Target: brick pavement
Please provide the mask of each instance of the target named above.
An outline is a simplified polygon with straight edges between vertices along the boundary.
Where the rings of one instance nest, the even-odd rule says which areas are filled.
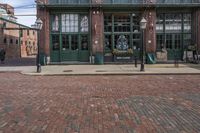
[[[38,77],[21,75],[16,73],[0,73],[0,133],[200,133],[200,76],[197,75],[193,76],[188,75],[180,76],[95,76],[73,76],[69,77],[61,76],[60,77],[54,76],[36,76]]]

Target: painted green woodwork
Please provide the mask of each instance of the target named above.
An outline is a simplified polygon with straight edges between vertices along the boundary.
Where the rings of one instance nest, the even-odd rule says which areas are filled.
[[[119,38],[119,36],[124,35],[128,41],[129,48],[133,49],[135,48],[134,52],[134,56],[138,56],[136,57],[139,58],[139,51],[141,43],[141,35],[139,26],[139,22],[141,18],[140,13],[134,13],[122,12],[122,13],[115,14],[117,13],[105,13],[104,18],[104,52],[105,58],[108,58],[108,56],[113,57],[112,52],[116,47],[117,41]],[[111,59],[107,61],[109,62],[111,61]],[[104,60],[106,61],[108,60]]]
[[[158,13],[157,16],[156,28],[157,34],[157,51],[159,51],[163,48],[167,50],[167,54],[168,60],[172,60],[177,59],[182,60],[184,49],[186,46],[191,44],[192,42],[192,24],[191,13],[185,12],[169,12],[167,13]]]
[[[183,43],[181,43],[182,37],[181,39],[181,34],[167,34],[166,37],[166,45],[168,60],[180,59],[178,60],[182,59],[183,48],[181,44]]]
[[[80,26],[81,24],[80,20],[84,18],[84,16],[88,16],[87,15],[78,13],[72,14],[74,13],[64,13],[60,12],[62,13],[56,13],[51,15],[50,23],[51,27],[51,32],[50,36],[51,40],[51,49],[50,54],[51,58],[51,62],[64,62],[73,61],[88,62],[89,60],[89,53],[90,47],[89,34],[87,29],[87,25],[85,28],[83,22],[83,27]],[[70,18],[75,19],[73,20],[72,20],[74,24],[70,26],[64,25],[62,25],[61,18],[61,17],[68,21],[70,19],[66,19],[64,18],[68,16],[62,15],[63,14],[71,15]],[[78,18],[79,19],[75,20],[76,16],[77,15],[78,15]],[[78,25],[73,25],[77,22],[74,21],[77,21],[78,23]],[[70,23],[71,24],[69,21],[68,24]]]

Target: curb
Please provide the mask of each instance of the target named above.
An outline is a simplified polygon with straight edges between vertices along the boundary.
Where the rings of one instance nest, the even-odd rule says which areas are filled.
[[[152,75],[156,75],[154,76],[159,75],[200,75],[200,73],[106,73],[90,74],[44,74],[40,73],[42,74],[31,73],[27,73],[19,72],[24,75],[35,76],[115,76],[119,75],[124,76],[136,76],[134,75],[139,76]]]

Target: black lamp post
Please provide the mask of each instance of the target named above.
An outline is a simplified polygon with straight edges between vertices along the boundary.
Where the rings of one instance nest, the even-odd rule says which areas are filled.
[[[38,18],[35,23],[35,25],[34,25],[37,30],[37,45],[38,49],[37,54],[37,72],[40,73],[41,71],[40,57],[40,48],[39,41],[40,37],[39,33],[42,28],[43,24],[42,20],[39,18]]]
[[[140,28],[142,31],[142,42],[141,55],[141,66],[140,71],[144,71],[144,30],[146,29],[147,21],[144,17],[143,17],[141,21],[140,22]]]

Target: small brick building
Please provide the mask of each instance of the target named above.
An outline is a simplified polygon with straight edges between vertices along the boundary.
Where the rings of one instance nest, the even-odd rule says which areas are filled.
[[[37,16],[43,20],[44,24],[42,29],[40,42],[42,51],[48,58],[50,63],[59,62],[69,62],[73,61],[78,62],[89,62],[90,57],[98,55],[103,55],[104,62],[114,62],[114,55],[115,49],[121,48],[127,50],[132,50],[135,55],[139,58],[142,44],[142,36],[140,26],[140,22],[143,17],[147,20],[147,26],[144,32],[145,53],[156,54],[160,59],[159,54],[165,48],[166,54],[165,61],[172,60],[176,58],[183,59],[185,49],[190,45],[195,45],[200,51],[200,0],[65,0],[67,1],[59,0],[38,0]]]
[[[30,27],[20,24],[16,22],[16,18],[14,16],[14,9],[12,6],[5,4],[0,4],[1,9],[2,13],[0,13],[0,48],[4,48],[6,51],[6,58],[16,58],[25,57],[30,55],[37,54],[37,32],[33,30],[30,29]],[[21,27],[21,31],[20,29]]]

